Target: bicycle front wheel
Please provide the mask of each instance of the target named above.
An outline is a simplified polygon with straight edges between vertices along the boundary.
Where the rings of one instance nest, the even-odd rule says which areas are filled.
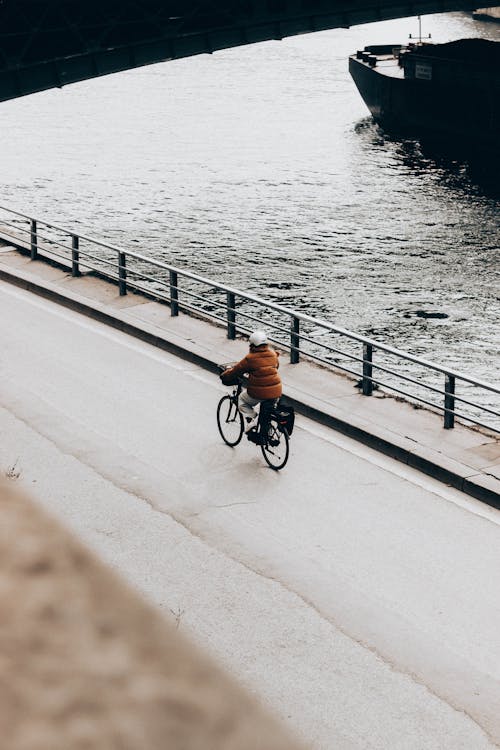
[[[262,453],[268,465],[275,470],[279,470],[283,468],[287,462],[289,454],[289,437],[286,429],[281,429],[275,420],[271,419],[266,435],[263,436],[261,447]]]
[[[243,418],[237,407],[237,404],[231,396],[225,395],[219,402],[217,409],[217,422],[219,431],[225,443],[231,446],[236,446],[241,440],[244,430]]]

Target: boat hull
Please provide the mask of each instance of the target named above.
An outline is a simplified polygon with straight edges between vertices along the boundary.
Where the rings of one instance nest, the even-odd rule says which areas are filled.
[[[480,82],[476,81],[466,84],[461,80],[440,82],[391,76],[386,74],[383,68],[373,67],[352,55],[349,59],[349,71],[362,97],[376,122],[390,132],[466,145],[482,151],[500,152],[500,91],[496,81],[487,79]]]

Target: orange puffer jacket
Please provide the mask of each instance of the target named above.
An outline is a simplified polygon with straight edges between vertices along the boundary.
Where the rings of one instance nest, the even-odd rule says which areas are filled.
[[[249,377],[247,389],[248,395],[257,399],[276,399],[280,397],[282,393],[282,386],[280,377],[278,373],[279,361],[279,356],[277,352],[270,348],[266,343],[258,347],[252,347],[250,351],[242,360],[229,370],[223,374],[228,377],[241,375],[248,372]]]

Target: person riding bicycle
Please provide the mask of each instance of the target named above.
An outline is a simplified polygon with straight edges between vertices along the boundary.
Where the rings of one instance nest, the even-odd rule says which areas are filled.
[[[238,408],[244,417],[246,422],[245,432],[248,433],[255,428],[255,422],[258,414],[253,407],[265,400],[275,400],[280,398],[282,394],[282,385],[280,376],[278,372],[279,364],[279,353],[269,346],[266,332],[262,330],[256,330],[249,336],[249,352],[242,360],[232,367],[224,371],[220,376],[223,383],[234,381],[235,377],[248,373],[248,379],[247,390],[242,390],[238,402]]]

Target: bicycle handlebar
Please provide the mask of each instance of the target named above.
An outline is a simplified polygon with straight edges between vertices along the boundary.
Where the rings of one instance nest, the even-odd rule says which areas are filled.
[[[222,374],[225,370],[229,369],[234,366],[237,362],[229,362],[231,363],[227,363],[219,364],[218,363],[217,368],[220,374]]]
[[[228,387],[233,387],[237,385],[241,386],[245,386],[248,380],[248,375],[244,374],[236,377],[234,382],[227,384]],[[217,365],[218,372],[221,377],[225,371],[235,365],[234,361],[233,363],[221,364]]]

